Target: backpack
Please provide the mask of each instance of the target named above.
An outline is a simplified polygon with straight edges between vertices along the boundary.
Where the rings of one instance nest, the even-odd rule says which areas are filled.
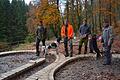
[[[38,30],[38,38],[42,40],[45,38],[45,32],[46,32],[44,27],[42,26],[43,27],[39,27]]]

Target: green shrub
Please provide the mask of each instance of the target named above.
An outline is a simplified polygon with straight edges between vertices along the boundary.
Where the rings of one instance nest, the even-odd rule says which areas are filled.
[[[33,34],[29,34],[25,39],[26,44],[27,43],[30,43],[35,41],[35,36]]]
[[[4,42],[0,42],[0,52],[5,51],[11,50],[10,49],[10,45],[9,47],[8,43]]]

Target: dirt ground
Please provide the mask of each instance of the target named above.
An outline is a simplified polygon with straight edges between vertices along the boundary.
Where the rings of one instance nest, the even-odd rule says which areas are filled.
[[[111,65],[107,65],[107,66],[102,65],[103,61],[102,59],[96,61],[94,58],[82,58],[78,60],[71,63],[70,63],[59,70],[55,75],[55,80],[120,80],[120,59],[113,59],[112,63]]]
[[[11,70],[21,66],[29,62],[29,60],[33,60],[37,58],[35,54],[36,53],[23,53],[19,54],[11,55],[8,56],[0,57],[0,73],[4,73]]]
[[[87,58],[83,59],[79,59],[78,61],[75,61],[64,67],[59,70],[55,75],[55,80],[120,80],[120,59],[115,59],[115,57],[112,61],[112,64],[109,66],[104,66],[103,63],[103,58],[100,58],[102,59],[96,61],[95,58]],[[120,42],[119,40],[115,40],[111,50],[113,54],[120,54]],[[76,43],[73,47],[73,55],[77,55],[78,51],[78,43]],[[59,52],[64,54],[65,53],[64,48],[64,44],[61,44],[59,48]],[[100,42],[98,42],[98,45],[100,46],[98,46],[101,51],[102,47],[102,46]],[[82,49],[82,53],[83,55],[84,48]],[[89,48],[88,49],[89,51]]]

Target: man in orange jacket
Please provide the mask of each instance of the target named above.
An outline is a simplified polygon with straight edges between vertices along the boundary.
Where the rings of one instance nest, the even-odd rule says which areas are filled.
[[[73,55],[73,47],[72,43],[73,33],[73,28],[71,24],[70,24],[68,20],[67,19],[66,24],[63,23],[61,30],[61,37],[64,38],[64,42],[65,52],[66,52],[65,57],[69,57],[68,56],[72,57]],[[68,43],[69,41],[70,51],[70,55],[68,52]]]

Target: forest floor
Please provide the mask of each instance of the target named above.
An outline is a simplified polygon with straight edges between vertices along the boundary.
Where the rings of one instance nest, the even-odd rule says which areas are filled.
[[[35,50],[36,49],[35,46],[35,42],[31,43],[29,43],[21,44],[17,47],[12,50]],[[117,38],[116,37],[112,46],[112,52],[115,53],[120,53],[120,39]],[[78,43],[75,43],[75,45],[73,47],[74,54],[77,54],[78,52]],[[64,53],[64,45],[62,42],[59,47],[59,51],[60,53]],[[98,46],[100,50],[102,49],[102,45],[100,41],[98,41]],[[54,40],[50,40],[46,42],[47,44],[47,45],[51,43],[52,42],[54,42]]]

